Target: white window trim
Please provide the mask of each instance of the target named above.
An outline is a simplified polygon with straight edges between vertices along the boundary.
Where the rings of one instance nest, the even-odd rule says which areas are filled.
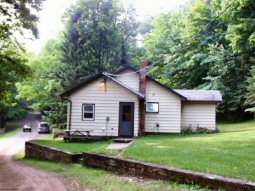
[[[146,113],[159,113],[159,102],[147,102],[146,105]],[[147,108],[148,103],[149,104],[157,104],[158,108],[157,106],[157,111],[148,111]]]
[[[82,121],[94,121],[95,119],[95,104],[89,103],[83,103],[82,106]],[[84,118],[85,109],[85,105],[88,105],[93,107],[93,113],[93,118]],[[88,113],[92,113],[92,112],[85,112]]]

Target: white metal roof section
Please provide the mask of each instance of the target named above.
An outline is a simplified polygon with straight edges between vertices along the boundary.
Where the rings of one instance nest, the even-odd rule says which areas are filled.
[[[187,98],[187,101],[193,101],[216,102],[222,102],[222,97],[220,91],[216,90],[180,90],[176,89],[173,91],[175,91],[183,96]]]

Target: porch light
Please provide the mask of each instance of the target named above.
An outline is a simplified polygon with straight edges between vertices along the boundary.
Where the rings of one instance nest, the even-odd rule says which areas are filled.
[[[107,79],[105,77],[100,83],[100,88],[101,88],[105,90],[106,90],[106,83]]]

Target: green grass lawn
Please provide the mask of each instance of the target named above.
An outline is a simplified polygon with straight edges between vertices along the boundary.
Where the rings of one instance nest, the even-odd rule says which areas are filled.
[[[10,131],[1,135],[0,134],[0,139],[7,138],[9,138],[13,136],[19,132],[20,131],[22,130],[19,128],[17,128],[17,129]]]
[[[55,139],[49,138],[47,139],[39,139],[33,140],[33,142],[45,145],[63,150],[64,150],[75,153],[86,152],[97,152],[103,150],[112,142],[111,140],[103,141],[99,141],[86,143],[78,142],[64,142],[62,138],[60,139]]]
[[[130,181],[130,177],[124,177],[116,175],[112,173],[101,170],[88,168],[82,166],[78,164],[68,164],[49,162],[45,161],[27,160],[23,159],[22,161],[30,165],[40,169],[56,172],[63,176],[67,178],[74,178],[74,177],[78,178],[80,184],[89,190],[108,191],[156,191],[160,190],[177,191],[182,191],[186,190],[193,191],[202,191],[202,190],[206,191],[208,189],[203,189],[197,186],[189,185],[182,185],[171,182],[160,181],[148,180],[140,182],[138,181]]]
[[[122,155],[125,158],[133,159],[186,169],[237,178],[248,180],[255,181],[255,120],[239,123],[220,123],[218,126],[220,133],[212,134],[188,135],[175,134],[155,135],[150,135],[138,137],[130,147],[126,149]],[[113,152],[105,149],[112,141],[100,141],[92,143],[66,143],[62,140],[50,140],[33,140],[35,142],[68,151],[73,152],[94,152],[112,155],[118,155],[118,151]]]
[[[135,140],[134,144],[125,151],[122,156],[126,158],[140,160],[165,165],[171,166],[203,172],[232,177],[255,181],[255,120],[251,121],[238,123],[222,123],[218,125],[220,133],[212,134],[188,135],[173,135],[169,134],[163,135],[152,135],[140,137]]]

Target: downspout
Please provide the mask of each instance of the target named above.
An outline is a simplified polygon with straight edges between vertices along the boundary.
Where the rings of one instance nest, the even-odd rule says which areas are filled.
[[[72,101],[70,100],[66,97],[61,96],[61,99],[65,100],[69,102],[69,110],[68,114],[69,112],[68,121],[69,121],[68,126],[68,130],[71,130],[71,120],[72,106]]]

